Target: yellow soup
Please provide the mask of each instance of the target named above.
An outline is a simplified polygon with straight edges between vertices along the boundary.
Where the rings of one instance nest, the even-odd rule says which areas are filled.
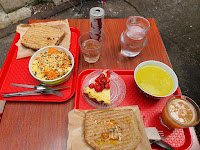
[[[168,72],[161,68],[153,65],[148,65],[150,66],[147,66],[140,68],[136,74],[136,81],[139,86],[146,92],[152,95],[157,96],[164,96],[168,94],[172,89],[173,83],[172,78]]]

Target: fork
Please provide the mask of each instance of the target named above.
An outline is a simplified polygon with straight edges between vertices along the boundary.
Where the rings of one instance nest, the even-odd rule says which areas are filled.
[[[68,86],[59,87],[51,88],[46,87],[48,86],[42,85],[31,85],[19,84],[11,83],[12,86],[16,86],[30,88],[36,89],[31,91],[26,91],[11,93],[6,93],[2,94],[2,97],[7,98],[7,97],[20,96],[34,95],[47,94],[51,94],[61,97],[63,97],[64,94],[58,91],[55,90],[59,90],[64,89],[70,87]]]
[[[13,93],[3,94],[2,93],[2,97],[6,98],[16,96],[23,96],[36,95],[47,94],[51,94],[61,97],[63,97],[64,94],[58,91],[52,90],[45,91],[39,90],[31,90],[33,91],[27,91]]]
[[[164,133],[163,131],[159,131],[154,127],[147,127],[149,128],[145,128],[147,133],[147,134],[150,144],[153,144],[154,143],[166,149],[170,150],[174,150],[174,148],[164,141],[163,140],[167,138],[164,137]]]
[[[162,131],[158,131],[159,136],[160,134],[161,139],[166,140],[166,138],[164,136],[164,132]]]
[[[153,140],[161,140],[161,137],[158,131],[155,127],[148,127],[146,128],[145,128],[147,135],[148,139]]]

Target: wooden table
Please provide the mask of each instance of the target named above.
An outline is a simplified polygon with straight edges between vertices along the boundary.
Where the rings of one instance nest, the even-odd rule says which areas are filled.
[[[67,145],[68,127],[68,112],[73,109],[74,105],[74,95],[71,99],[63,103],[50,103],[28,102],[7,102],[4,112],[3,118],[0,124],[0,144],[1,150],[11,150],[15,149],[33,150],[37,149],[48,150],[56,149],[57,150],[66,149]],[[94,64],[90,64],[84,61],[82,53],[80,53],[79,64],[78,69],[78,73],[87,68],[130,69],[134,69],[137,65],[143,61],[148,60],[155,60],[160,61],[170,66],[171,66],[161,38],[154,19],[148,19],[150,23],[150,30],[147,35],[148,39],[147,45],[137,57],[133,58],[128,58],[121,55],[120,50],[120,36],[122,32],[126,29],[126,19],[105,19],[104,30],[104,44],[103,49],[101,53],[100,59]],[[73,19],[69,21],[70,26],[76,27],[83,33],[89,31],[89,19]]]

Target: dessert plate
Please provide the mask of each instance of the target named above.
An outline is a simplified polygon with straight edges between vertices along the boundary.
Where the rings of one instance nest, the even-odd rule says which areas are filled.
[[[84,80],[82,86],[82,93],[84,98],[88,103],[94,107],[101,109],[106,109],[116,107],[122,102],[125,96],[126,92],[126,87],[125,83],[121,77],[117,74],[116,73],[111,71],[110,78],[110,97],[111,103],[110,105],[100,104],[96,102],[95,102],[87,97],[84,93],[85,88],[89,86],[89,84],[94,83],[96,78],[105,70],[97,70],[95,71],[90,73]]]

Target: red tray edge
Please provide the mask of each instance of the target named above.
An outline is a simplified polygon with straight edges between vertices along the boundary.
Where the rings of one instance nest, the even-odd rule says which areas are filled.
[[[182,146],[177,148],[177,150],[182,150],[186,149],[185,150],[189,149],[192,145],[192,138],[189,128],[185,128],[183,129],[185,136],[186,137],[190,139],[185,140],[185,144]],[[78,91],[78,88],[81,88],[79,82],[82,78],[85,75],[97,70],[105,70],[103,69],[84,69],[86,70],[82,70],[79,74],[77,78],[77,82],[76,87],[77,87],[75,93],[79,92]],[[116,69],[109,69],[112,71],[119,74],[119,75],[123,75],[122,71],[123,72],[124,72],[128,73],[130,75],[132,74],[133,75],[134,70],[130,70]],[[74,109],[79,109],[79,102],[78,104],[79,99],[76,97],[78,97],[76,93],[75,95],[74,104]],[[181,94],[181,93],[179,86],[175,92],[176,95]]]
[[[76,56],[76,62],[75,60],[76,66],[74,72],[74,78],[73,89],[71,95],[68,96],[66,100],[61,101],[59,102],[64,102],[68,100],[74,95],[76,87],[76,85],[77,79],[76,81],[78,68],[79,54],[79,46],[80,48],[78,40],[77,41],[76,43],[77,45],[76,53],[77,51]],[[78,38],[76,39],[80,39],[79,38],[81,34],[80,31],[76,28],[74,27],[70,27],[71,33],[72,31],[76,33],[78,37]]]
[[[4,80],[3,80],[5,77],[8,70],[7,68],[10,66],[11,62],[10,60],[9,62],[9,58],[14,56],[14,48],[13,48],[15,44],[15,42],[16,44],[20,35],[18,34],[20,33],[16,33],[16,34],[9,50],[7,56],[1,69],[0,78],[0,89],[2,85]]]
[[[76,82],[78,80],[75,80],[77,76],[78,67],[79,53],[79,44],[77,39],[76,43],[77,45],[75,62],[76,66],[75,64],[74,75],[74,83],[71,85],[73,86],[71,91],[72,91],[70,95],[64,99],[60,101],[55,101],[54,99],[45,101],[38,99],[37,99],[33,101],[19,100],[15,100],[11,99],[1,98],[2,100],[11,101],[21,101],[26,102],[24,101],[29,102],[64,102],[68,100],[73,96],[75,92]],[[8,70],[7,68],[9,67],[11,63],[10,58],[13,58],[14,57],[14,53],[15,49],[13,48],[18,41],[20,37],[20,35],[21,34],[17,33],[16,34],[10,48],[7,56],[5,60],[1,70],[0,73],[0,89],[1,89],[3,82],[6,76],[6,74]],[[79,39],[81,33],[80,32],[77,28],[73,27],[70,27],[71,32],[75,32],[77,35]]]

